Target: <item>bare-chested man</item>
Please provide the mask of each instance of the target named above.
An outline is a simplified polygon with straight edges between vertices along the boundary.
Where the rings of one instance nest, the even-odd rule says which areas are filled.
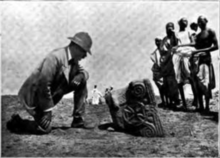
[[[199,55],[199,61],[198,66],[199,70],[197,74],[197,81],[198,79],[197,86],[197,90],[199,93],[201,92],[205,95],[206,103],[206,110],[209,111],[209,102],[210,98],[212,98],[211,90],[215,88],[215,78],[214,71],[211,59],[211,55],[210,53],[216,50],[218,50],[218,42],[215,31],[207,27],[208,20],[203,16],[199,16],[198,19],[197,23],[201,30],[196,37],[195,42],[196,43],[181,45],[179,46],[193,46],[197,49],[193,51],[192,52],[192,56]],[[203,110],[202,96],[200,95],[199,96],[200,110]]]

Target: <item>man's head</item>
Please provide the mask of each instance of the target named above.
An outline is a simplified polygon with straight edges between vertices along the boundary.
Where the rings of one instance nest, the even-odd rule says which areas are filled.
[[[181,18],[178,22],[178,23],[180,27],[180,29],[185,29],[188,25],[188,20],[185,18]]]
[[[198,29],[198,25],[194,22],[190,24],[190,28],[195,31],[199,30]]]
[[[197,22],[198,25],[201,29],[202,30],[206,28],[206,25],[208,21],[206,18],[207,17],[201,16],[199,16]]]
[[[74,35],[74,37],[69,37],[67,38],[71,40],[71,42],[69,46],[72,53],[73,52],[74,52],[74,56],[75,60],[79,61],[80,60],[86,57],[88,52],[90,54],[91,54],[91,50],[90,50],[92,46],[92,40],[88,33],[84,32],[79,32]]]
[[[97,87],[97,85],[94,85],[95,90]]]
[[[170,22],[166,24],[166,32],[168,36],[172,35],[174,32],[174,27],[175,29],[174,24],[175,23]]]
[[[158,48],[159,48],[162,41],[160,38],[155,38],[155,44],[157,47]]]

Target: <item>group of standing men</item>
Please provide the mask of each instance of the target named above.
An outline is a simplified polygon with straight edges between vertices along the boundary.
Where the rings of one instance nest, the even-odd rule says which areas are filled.
[[[198,106],[202,99],[201,95],[197,95],[202,92],[206,99],[206,110],[209,110],[209,100],[212,96],[211,91],[215,86],[215,78],[214,71],[211,59],[211,52],[218,49],[218,43],[215,31],[207,27],[208,20],[203,16],[199,16],[197,22],[190,25],[191,31],[187,31],[188,21],[186,18],[182,18],[178,21],[179,27],[179,32],[175,32],[175,28],[174,23],[170,22],[166,24],[166,35],[163,39],[157,38],[155,39],[156,49],[151,55],[151,59],[153,60],[154,64],[152,68],[153,74],[153,78],[159,90],[162,102],[159,106],[163,106],[172,108],[176,109],[178,107],[181,109],[187,110],[183,88],[183,84],[189,83],[191,84],[194,97],[193,105],[194,105],[200,110],[203,108]],[[182,97],[183,107],[177,105],[181,105],[180,104],[179,93]],[[200,32],[197,32],[198,27],[200,28]]]

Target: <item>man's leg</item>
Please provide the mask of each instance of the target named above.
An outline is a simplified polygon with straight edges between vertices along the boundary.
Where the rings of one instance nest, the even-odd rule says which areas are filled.
[[[189,80],[193,94],[194,98],[193,99],[192,106],[198,107],[197,106],[198,102],[197,95],[198,91],[197,93],[196,84],[195,86],[196,82],[195,84],[196,80],[195,78],[190,78]]]
[[[42,106],[38,106],[35,110],[35,115],[33,115],[34,118],[38,125],[38,129],[37,130],[41,133],[50,133],[51,131],[52,112],[52,107],[51,109],[43,110],[40,108]],[[60,89],[55,92],[54,93],[52,97],[54,104],[55,105],[60,101],[65,93],[66,90],[67,92],[67,89]]]
[[[63,92],[65,91],[59,90],[57,92],[56,91],[54,95],[53,93],[53,100],[55,106],[62,98],[65,93]]]
[[[25,125],[25,129],[28,131],[29,131],[34,134],[45,134],[50,133],[51,129],[52,112],[50,111],[45,111],[41,110],[39,106],[37,106],[33,108],[28,107],[25,102],[25,101],[21,99],[22,100],[20,100],[24,107],[27,111],[34,119],[36,123],[37,124],[30,125],[32,124]]]
[[[206,106],[206,112],[209,112],[210,110],[209,105],[210,97],[209,96],[205,96]]]
[[[74,108],[72,116],[73,116],[73,123],[72,121],[71,127],[82,127],[84,126],[84,122],[83,117],[85,112],[85,108],[86,100],[88,93],[87,86],[87,82],[85,81],[83,82],[75,89],[74,96]]]
[[[164,94],[163,94],[162,90],[158,88],[159,90],[160,95],[162,103],[160,103],[161,106],[165,106]]]
[[[166,106],[165,100],[165,96],[163,91],[164,87],[161,82],[158,81],[160,80],[154,80],[155,83],[159,91],[160,97],[162,102],[158,104],[159,107],[163,107]]]
[[[180,83],[179,82],[178,87],[181,97],[184,109],[185,108],[187,107],[186,103],[185,96],[183,88],[184,84],[183,83]]]
[[[52,111],[43,111],[39,109],[36,111],[36,115],[33,116],[35,121],[36,121],[37,125],[38,125],[37,129],[37,133],[39,133],[46,134],[51,132],[51,127],[52,115]]]

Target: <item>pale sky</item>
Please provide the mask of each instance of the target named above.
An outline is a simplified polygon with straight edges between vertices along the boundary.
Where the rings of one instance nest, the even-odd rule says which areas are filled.
[[[99,89],[103,92],[105,88],[111,85],[117,89],[126,86],[131,80],[147,78],[152,79],[152,74],[151,70],[152,64],[149,55],[155,50],[154,37],[161,37],[165,36],[165,26],[167,22],[175,22],[176,31],[178,31],[177,21],[184,16],[188,19],[189,23],[196,22],[199,15],[205,15],[209,21],[208,26],[215,30],[219,38],[219,2],[168,2],[56,2],[4,2],[2,8],[2,22],[1,31],[2,37],[1,41],[2,81],[2,94],[16,94],[24,81],[37,65],[45,56],[48,53],[54,49],[65,46],[69,44],[67,37],[72,36],[79,31],[85,31],[89,33],[93,40],[92,51],[93,55],[82,61],[83,67],[90,72],[90,78],[88,82],[89,91],[91,91],[94,85],[97,84]],[[218,62],[217,64],[218,51],[212,53],[217,80],[219,82],[218,71]]]

